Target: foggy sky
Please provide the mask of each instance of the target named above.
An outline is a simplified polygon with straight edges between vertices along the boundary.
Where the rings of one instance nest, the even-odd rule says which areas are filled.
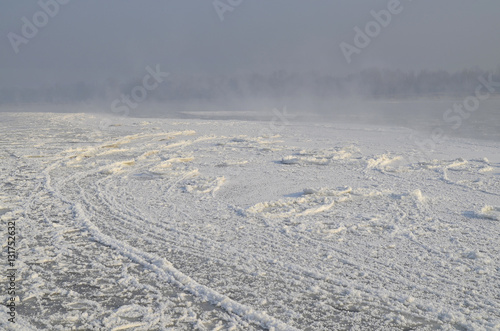
[[[374,67],[408,70],[441,69],[452,71],[476,67],[491,71],[500,65],[500,2],[491,0],[470,1],[466,0],[401,0],[402,13],[392,16],[392,20],[360,53],[352,55],[352,62],[348,64],[339,46],[342,41],[354,45],[355,25],[363,29],[367,23],[374,20],[369,11],[387,9],[388,0],[363,1],[245,0],[231,11],[224,12],[224,21],[220,20],[211,0],[203,1],[174,0],[170,1],[123,1],[73,0],[59,8],[59,12],[26,43],[19,45],[19,54],[15,53],[8,38],[10,32],[22,36],[23,16],[32,22],[34,14],[42,10],[37,1],[11,1],[0,2],[0,87],[35,87],[78,82],[101,83],[109,79],[120,81],[144,76],[146,66],[160,65],[162,70],[175,75],[202,75],[248,73],[266,73],[281,69],[293,72],[315,72],[343,75]]]

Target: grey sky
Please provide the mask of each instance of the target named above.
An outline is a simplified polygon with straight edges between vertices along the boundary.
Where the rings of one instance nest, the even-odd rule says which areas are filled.
[[[338,44],[342,42],[353,44],[355,26],[362,28],[373,19],[369,11],[386,9],[390,0],[352,1],[245,0],[231,12],[226,12],[221,23],[211,0],[203,1],[174,0],[170,1],[123,1],[73,0],[59,8],[59,12],[26,44],[20,44],[18,55],[13,50],[7,36],[10,31],[22,36],[23,15],[32,21],[33,15],[42,9],[35,1],[6,1],[0,3],[0,87],[13,86],[22,87],[82,82],[99,83],[110,78],[121,81],[143,76],[145,66],[159,64],[163,70],[175,74],[224,74],[258,72],[264,73],[280,69],[299,72],[314,71],[342,75],[369,67],[390,67],[404,70],[435,69],[457,70],[474,67],[489,70],[500,66],[500,2],[491,0],[423,0],[417,1],[401,0],[402,10],[360,54],[353,55],[351,64],[347,64]]]

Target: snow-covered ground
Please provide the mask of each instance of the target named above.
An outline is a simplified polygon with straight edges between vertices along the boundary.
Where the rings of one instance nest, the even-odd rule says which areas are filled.
[[[4,252],[7,241],[7,220],[16,220],[17,230],[18,301],[16,329],[25,330],[256,330],[322,330],[353,329],[408,330],[447,329],[472,330],[500,329],[500,142],[453,138],[422,154],[411,138],[411,130],[400,127],[377,127],[368,125],[289,122],[288,126],[266,121],[113,118],[119,125],[100,130],[101,117],[87,114],[0,113],[0,212]],[[3,311],[0,328],[13,328]],[[1,292],[3,303],[8,299],[7,292]]]

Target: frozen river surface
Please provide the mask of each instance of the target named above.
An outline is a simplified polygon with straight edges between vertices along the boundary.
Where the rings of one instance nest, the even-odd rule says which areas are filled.
[[[120,125],[100,129],[101,117],[86,114],[0,113],[0,213],[4,251],[7,243],[7,221],[16,221],[17,312],[15,328],[8,320],[4,305],[0,328],[22,330],[256,330],[356,330],[500,329],[500,142],[453,138],[423,152],[415,143],[413,131],[406,128],[348,124],[289,123],[286,127],[274,122],[180,119],[119,119]],[[5,291],[0,294],[4,303],[10,298]]]

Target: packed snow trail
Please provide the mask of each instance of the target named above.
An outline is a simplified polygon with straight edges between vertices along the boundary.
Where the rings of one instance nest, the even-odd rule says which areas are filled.
[[[500,329],[500,199],[500,142],[456,140],[433,152],[432,158],[414,161],[415,148],[404,128],[340,130],[326,125],[294,124],[275,133],[267,122],[255,122],[157,119],[153,120],[117,119],[122,125],[99,131],[100,117],[82,114],[3,114],[1,118],[1,175],[0,216],[3,222],[14,219],[19,226],[18,269],[20,280],[17,329],[65,330],[69,328],[115,330],[194,329],[207,330],[230,329],[318,330],[343,329]],[[1,328],[12,328],[5,318],[0,320]]]

